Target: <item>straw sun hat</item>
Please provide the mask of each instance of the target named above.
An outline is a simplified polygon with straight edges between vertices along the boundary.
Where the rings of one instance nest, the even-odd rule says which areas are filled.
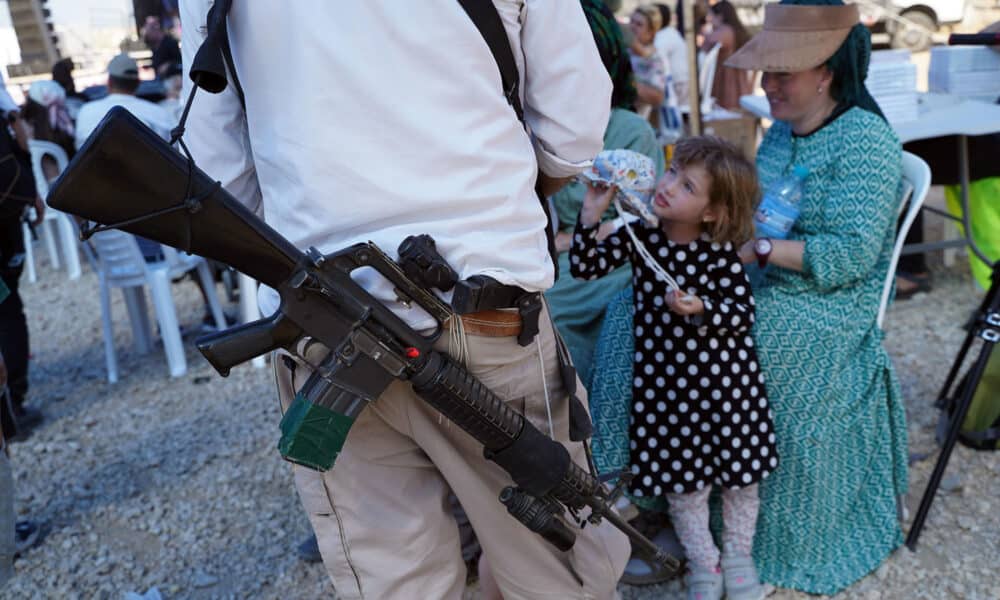
[[[763,29],[727,60],[725,65],[732,68],[770,72],[797,72],[820,66],[832,56],[846,39],[853,26],[859,23],[859,12],[856,5],[796,5],[770,4],[765,7],[765,17]]]

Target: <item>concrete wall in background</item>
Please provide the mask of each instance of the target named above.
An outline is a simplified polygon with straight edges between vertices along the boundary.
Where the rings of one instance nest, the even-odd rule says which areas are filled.
[[[48,0],[46,6],[50,8],[55,31],[59,38],[60,55],[72,57],[81,68],[106,66],[107,58],[118,52],[119,44],[127,37],[134,36],[134,20],[131,0]],[[20,62],[20,54],[14,41],[13,47],[7,42],[13,34],[6,0],[0,0],[0,67]]]

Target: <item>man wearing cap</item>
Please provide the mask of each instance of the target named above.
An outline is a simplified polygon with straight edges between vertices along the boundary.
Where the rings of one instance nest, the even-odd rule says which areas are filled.
[[[155,16],[151,15],[146,18],[142,33],[143,39],[152,52],[152,65],[158,79],[165,78],[169,68],[174,65],[180,66],[182,58],[178,42],[170,33],[163,30],[160,19]]]
[[[318,0],[286,3],[233,2],[227,25],[233,63],[245,97],[245,110],[232,84],[216,97],[200,91],[192,105],[184,139],[198,165],[299,248],[330,252],[370,239],[392,255],[406,236],[429,234],[461,279],[485,275],[529,298],[551,286],[555,270],[547,252],[546,221],[535,187],[580,174],[602,148],[612,87],[578,0],[508,0],[480,3],[500,14],[499,24],[519,73],[519,87],[505,87],[489,45],[457,0],[409,2],[341,2],[333,9]],[[294,466],[296,483],[338,598],[393,600],[428,598],[456,600],[464,596],[466,577],[457,528],[447,497],[453,491],[469,515],[504,599],[611,599],[628,556],[628,540],[606,522],[576,530],[575,547],[562,553],[512,518],[496,499],[511,477],[483,456],[483,446],[419,399],[406,382],[397,382],[358,416],[333,469],[322,473]],[[438,347],[465,363],[469,371],[567,449],[579,466],[587,465],[583,444],[569,440],[569,395],[559,371],[554,331],[546,309],[540,311],[536,336],[509,302],[453,318]],[[184,64],[187,68],[205,40],[209,0],[181,1]],[[287,406],[308,377],[311,366],[284,356],[274,359],[280,400]],[[435,322],[400,304],[388,283],[369,277],[359,281],[416,329],[426,329]],[[260,296],[262,312],[269,314],[279,307],[277,293],[265,289]],[[520,101],[529,133],[503,91]]]
[[[80,110],[76,124],[76,145],[79,149],[111,108],[118,106],[122,106],[166,140],[169,140],[171,131],[175,125],[175,121],[167,111],[158,105],[136,97],[135,92],[140,82],[138,64],[126,54],[119,54],[112,59],[108,67],[108,97],[85,104]]]

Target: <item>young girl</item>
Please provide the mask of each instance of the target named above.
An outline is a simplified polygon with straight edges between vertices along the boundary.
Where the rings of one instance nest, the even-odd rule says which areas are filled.
[[[687,138],[677,144],[672,164],[657,185],[651,211],[660,219],[657,228],[634,221],[632,232],[660,266],[677,281],[682,293],[673,293],[635,248],[631,237],[623,228],[598,242],[598,223],[617,189],[588,189],[574,236],[570,259],[573,277],[593,279],[630,260],[633,267],[635,356],[630,434],[631,492],[636,496],[666,496],[671,518],[689,559],[688,599],[717,600],[725,590],[731,600],[758,599],[764,596],[750,555],[758,508],[757,483],[778,465],[770,412],[750,333],[754,315],[754,300],[736,248],[752,236],[752,215],[759,192],[755,169],[733,146],[714,137]],[[722,486],[724,529],[722,559],[709,530],[708,496],[713,485]]]

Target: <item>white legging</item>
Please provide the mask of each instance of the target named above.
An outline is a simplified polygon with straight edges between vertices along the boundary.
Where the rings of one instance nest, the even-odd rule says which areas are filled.
[[[708,498],[712,487],[707,486],[701,490],[686,494],[668,494],[669,512],[675,530],[690,562],[704,569],[714,570],[719,564],[720,552],[714,541],[709,528],[709,511]],[[758,485],[754,485],[738,489],[723,488],[723,545],[738,555],[750,556],[759,508]]]

